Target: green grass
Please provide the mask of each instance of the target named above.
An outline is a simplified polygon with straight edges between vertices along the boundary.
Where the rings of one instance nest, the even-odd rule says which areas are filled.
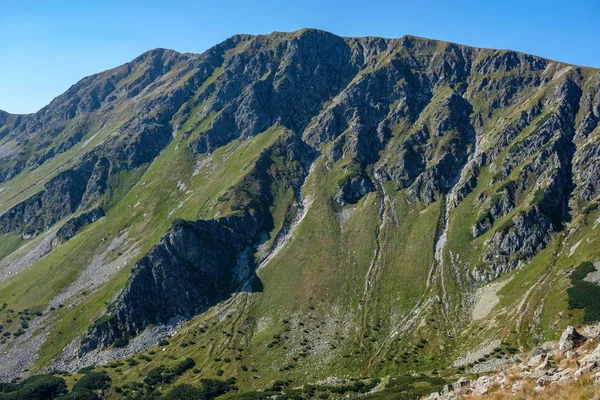
[[[343,228],[338,224],[336,212],[330,201],[338,186],[352,170],[344,160],[334,164],[329,171],[319,161],[305,188],[305,193],[315,198],[313,205],[287,245],[259,274],[262,284],[262,292],[236,297],[230,318],[216,322],[209,313],[196,319],[169,346],[168,355],[178,358],[188,355],[206,368],[205,376],[216,376],[217,370],[237,377],[241,388],[260,388],[267,381],[284,377],[301,380],[309,379],[310,375],[327,376],[347,373],[358,368],[370,370],[370,355],[384,347],[378,361],[384,363],[371,371],[382,375],[413,368],[423,369],[450,360],[458,348],[467,349],[482,338],[480,332],[472,328],[450,340],[443,337],[443,318],[434,311],[427,318],[433,321],[418,333],[428,338],[424,344],[412,333],[404,335],[401,341],[385,342],[386,336],[395,325],[394,321],[413,307],[419,298],[407,293],[423,293],[428,272],[433,260],[434,232],[439,220],[441,201],[427,207],[406,204],[402,192],[385,187],[394,204],[398,225],[389,222],[378,235],[383,251],[375,286],[367,302],[362,304],[365,277],[374,254],[379,194],[371,193],[360,201]],[[547,290],[549,284],[562,285],[551,254],[556,251],[555,242],[525,268],[508,274],[505,279],[513,278],[500,293],[500,303],[489,317],[501,320],[504,328],[493,333],[483,320],[481,326],[488,337],[510,337],[515,326],[514,315],[505,311],[517,309],[523,297],[523,287],[532,286],[542,277],[546,279],[529,294],[528,302],[542,309],[540,327],[545,337],[552,337],[562,325],[575,320],[566,318],[556,323],[548,317],[564,304],[564,293]],[[487,187],[492,174],[483,167],[475,191],[452,212],[448,248],[461,257],[461,277],[479,264],[484,241],[510,221],[525,205],[521,203],[500,221],[496,229],[473,240],[469,229],[485,211],[473,214],[471,206],[475,197],[483,192],[491,196],[503,182]],[[319,330],[337,333],[327,350],[328,358],[326,365],[320,365],[314,355],[298,356],[304,349],[298,344],[306,340],[312,347],[320,345]],[[276,232],[289,206],[289,193],[278,193],[272,210]],[[444,272],[446,287],[454,304],[460,303],[461,290],[448,267]],[[535,308],[526,312],[514,339],[532,345],[525,338],[529,324],[535,324]],[[387,358],[416,348],[417,354],[408,358],[411,364],[397,366]],[[199,335],[192,329],[202,321],[212,321],[206,333]],[[227,186],[215,195],[227,206],[230,193]],[[242,368],[259,368],[261,378],[256,381]],[[235,361],[236,352],[229,349],[244,348],[242,361]],[[169,359],[158,352],[154,357],[165,362]],[[235,360],[230,363],[216,362],[217,358]],[[134,368],[129,379],[142,373]],[[550,295],[556,297],[556,305],[549,304]],[[189,382],[192,377],[183,376],[179,382]],[[508,182],[519,174],[517,170],[508,178]],[[433,290],[440,291],[439,280]],[[290,321],[289,326],[282,324],[283,319]],[[345,315],[345,325],[339,315]]]
[[[7,233],[9,234],[0,235],[0,261],[17,249],[20,245],[24,243],[21,235],[17,233]]]
[[[213,204],[218,194],[241,179],[245,170],[265,147],[274,141],[283,131],[276,127],[248,141],[239,140],[212,154],[217,167],[209,166],[198,174],[194,175],[195,162],[200,158],[193,155],[186,145],[175,140],[161,154],[152,165],[119,174],[113,182],[113,197],[107,205],[107,217],[85,229],[74,238],[53,251],[47,256],[9,280],[0,283],[0,301],[9,303],[15,309],[43,307],[56,294],[74,280],[83,267],[97,254],[103,251],[113,238],[128,228],[130,244],[140,248],[138,256],[97,291],[92,293],[72,308],[63,308],[55,310],[54,326],[41,349],[37,365],[41,366],[57,355],[76,336],[92,325],[115,294],[124,284],[128,278],[130,269],[138,258],[149,251],[169,227],[170,222],[178,218],[194,220],[200,216],[213,217]],[[186,191],[179,190],[177,184],[181,181],[188,187]],[[6,241],[6,247],[11,246],[11,241]],[[221,162],[230,158],[230,162]]]
[[[382,390],[375,393],[364,396],[363,399],[374,400],[415,400],[434,392],[442,392],[444,384],[449,383],[444,379],[436,376],[416,375],[407,374],[396,377],[392,377]]]
[[[515,223],[512,218],[508,218],[510,219],[507,219],[501,224],[496,228],[496,232],[501,232],[506,231],[515,226]]]
[[[597,271],[592,262],[583,262],[571,273],[571,282],[573,286],[567,290],[569,302],[569,309],[584,309],[583,323],[592,323],[600,320],[600,287],[595,283],[583,280],[590,272]]]
[[[269,239],[263,244],[267,248],[273,244],[277,234],[282,228],[286,222],[290,222],[290,214],[295,207],[294,205],[295,198],[293,189],[289,188],[285,189],[281,187],[275,188],[274,204],[270,207],[270,211],[273,217],[273,229],[269,234]]]
[[[537,189],[530,203],[530,206],[534,206],[540,203],[543,198],[544,194],[544,189],[540,188],[541,189]]]
[[[598,203],[592,203],[590,204],[584,208],[583,213],[584,214],[589,214],[597,210],[598,210],[599,206]]]
[[[479,215],[475,221],[475,224],[477,224],[485,220],[486,219],[491,217],[490,212],[491,211],[487,210],[483,212],[479,214]]]
[[[223,369],[226,376],[235,376],[241,388],[261,388],[269,381],[283,376],[300,380],[314,375],[351,373],[360,363],[366,368],[369,359],[366,354],[349,359],[343,355],[353,352],[362,341],[362,313],[358,311],[362,300],[366,273],[373,258],[375,230],[378,224],[379,194],[372,193],[362,199],[342,229],[338,222],[336,212],[329,200],[336,190],[339,174],[344,174],[342,164],[327,172],[320,159],[304,188],[303,195],[313,197],[312,205],[290,241],[259,274],[262,285],[261,291],[248,295],[242,294],[236,297],[228,319],[212,320],[212,311],[196,318],[171,341],[167,351],[152,355],[154,365],[160,363],[171,364],[170,357],[189,357],[203,367],[203,376],[217,377],[217,371]],[[403,294],[423,290],[433,251],[420,263],[405,263],[398,269],[397,259],[420,258],[423,247],[432,249],[433,233],[428,227],[437,225],[440,202],[421,212],[407,206],[401,194],[390,193],[397,197],[397,211],[400,225],[391,224],[381,236],[387,253],[382,262],[382,271],[376,283],[382,286],[368,303],[361,305],[370,316],[368,323],[373,324],[390,312],[403,312],[413,306],[416,299],[407,302]],[[272,211],[277,229],[289,204],[290,194],[282,192],[277,195]],[[113,376],[118,382],[128,382],[146,373],[150,365],[140,362],[124,377]],[[298,344],[305,340],[314,349],[326,346],[330,360],[321,366],[322,350],[306,350]],[[252,373],[243,371],[242,366],[259,368],[261,379],[255,380]],[[176,383],[192,382],[194,374],[184,374]],[[319,331],[336,336],[326,345]],[[205,333],[200,333],[197,328],[203,321],[209,325]],[[386,323],[376,344],[383,343],[384,331],[391,328]],[[347,325],[347,315],[351,315],[351,326]],[[393,284],[396,278],[402,285]]]
[[[344,185],[347,182],[356,177],[360,176],[362,172],[362,168],[360,164],[356,161],[352,160],[346,165],[345,165],[343,169],[345,173],[342,177],[338,179],[337,184],[340,187]]]

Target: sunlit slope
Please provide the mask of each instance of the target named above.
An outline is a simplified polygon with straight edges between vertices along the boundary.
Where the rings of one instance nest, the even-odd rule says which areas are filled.
[[[0,293],[2,336],[3,378],[22,370],[75,369],[136,355],[152,346],[151,360],[108,369],[118,384],[142,379],[151,368],[190,356],[202,369],[184,374],[176,383],[190,382],[200,376],[236,376],[242,388],[263,388],[273,380],[291,378],[303,383],[331,376],[390,375],[449,367],[485,367],[504,358],[492,356],[493,349],[529,348],[555,336],[568,324],[579,324],[585,312],[568,309],[569,272],[582,261],[596,261],[600,96],[597,72],[515,52],[480,49],[408,36],[400,39],[342,38],[318,30],[235,37],[198,56],[156,49],[121,67],[83,80],[37,115],[2,117],[0,128]],[[72,236],[58,240],[63,224],[99,206],[106,216],[80,224]],[[169,345],[153,348],[160,339],[172,333]],[[189,307],[180,300],[193,291]]]

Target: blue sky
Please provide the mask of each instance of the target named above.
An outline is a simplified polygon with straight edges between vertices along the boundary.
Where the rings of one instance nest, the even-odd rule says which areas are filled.
[[[0,0],[0,109],[15,113],[35,112],[83,77],[125,63],[150,48],[165,47],[184,52],[200,52],[236,33],[268,33],[274,31],[289,31],[307,27],[319,28],[344,36],[367,36],[400,37],[407,34],[452,41],[475,46],[517,50],[579,65],[600,67],[600,0],[580,0],[573,2],[550,0],[429,0],[357,1],[353,0],[239,1],[235,0],[119,1],[76,1],[58,0],[52,1]]]

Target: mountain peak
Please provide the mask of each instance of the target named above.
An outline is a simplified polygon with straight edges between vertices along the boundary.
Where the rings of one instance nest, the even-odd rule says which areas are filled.
[[[155,48],[147,51],[143,53],[134,59],[132,63],[136,64],[142,62],[146,62],[153,59],[160,58],[165,59],[178,57],[183,55],[183,54],[171,49],[163,48]]]

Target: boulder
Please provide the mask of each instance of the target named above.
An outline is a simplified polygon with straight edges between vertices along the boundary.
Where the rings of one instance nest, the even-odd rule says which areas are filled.
[[[544,375],[537,380],[536,383],[537,386],[542,386],[542,387],[547,385],[558,380],[558,377],[555,375]]]
[[[578,352],[571,350],[564,352],[566,358],[569,359],[573,359],[577,357],[578,356]]]
[[[598,338],[600,335],[600,325],[596,324],[594,325],[589,325],[585,327],[582,331],[582,335],[588,338]]]
[[[572,326],[568,326],[562,334],[560,338],[558,346],[560,351],[564,353],[568,351],[572,350],[586,340],[584,336],[578,333],[576,329]]]
[[[543,360],[543,362],[536,367],[536,370],[546,370],[550,368],[551,366],[551,357],[548,353]]]
[[[600,365],[600,345],[598,345],[594,351],[587,355],[583,357],[577,362],[578,366],[594,368]]]
[[[537,366],[544,360],[545,354],[539,354],[530,358],[530,359],[527,364],[529,368],[530,367],[535,367]]]
[[[519,391],[523,385],[523,381],[521,380],[519,380],[514,383],[513,384],[511,388],[513,393],[515,393]]]
[[[461,377],[458,381],[454,383],[454,389],[456,390],[464,388],[468,386],[469,386],[470,382],[471,382],[468,378],[464,377]]]
[[[448,394],[454,391],[454,387],[453,384],[445,384],[443,387],[442,393],[444,394]]]
[[[573,379],[577,380],[585,373],[591,371],[593,367],[592,364],[588,364],[586,365],[581,367],[576,371],[575,371],[573,375]]]
[[[488,393],[489,389],[488,390],[491,380],[490,376],[483,376],[479,377],[474,383],[474,385],[473,392],[478,395],[484,395]]]

